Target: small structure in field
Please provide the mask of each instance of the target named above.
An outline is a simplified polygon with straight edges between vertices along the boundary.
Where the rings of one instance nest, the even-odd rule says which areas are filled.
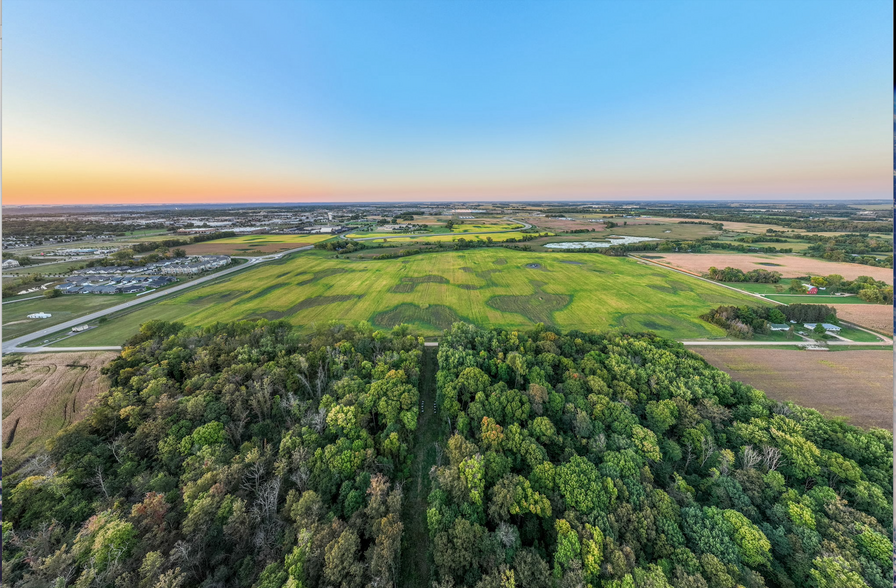
[[[40,319],[51,318],[52,315],[48,313],[40,312],[39,312],[27,315],[27,318],[32,319]]]
[[[789,330],[790,326],[791,325],[785,324],[770,323],[770,329],[773,331],[785,331]]]
[[[826,332],[838,332],[842,329],[839,326],[828,323],[821,323]],[[814,329],[817,323],[805,323],[804,326],[810,330]]]
[[[89,325],[84,324],[86,325],[75,326],[77,327],[72,327],[71,332],[81,332],[86,330],[89,329]]]

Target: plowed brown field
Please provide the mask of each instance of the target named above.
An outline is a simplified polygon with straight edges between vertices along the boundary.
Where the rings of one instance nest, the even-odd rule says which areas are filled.
[[[781,401],[791,401],[797,404],[815,409],[829,416],[843,417],[851,424],[863,427],[878,427],[893,431],[892,407],[893,383],[893,353],[889,350],[866,350],[823,352],[762,348],[717,346],[691,348],[714,366],[725,371],[735,379],[764,391],[770,398]]]
[[[2,371],[3,393],[2,405],[3,445],[4,458],[15,460],[43,449],[43,443],[62,428],[82,418],[87,404],[101,392],[108,388],[108,379],[100,374],[100,369],[118,354],[111,352],[81,352],[77,353],[55,353],[24,355],[21,362],[8,356],[4,358]]]
[[[833,304],[837,311],[838,318],[879,332],[884,334],[893,335],[893,324],[894,315],[892,306],[883,304]]]
[[[718,268],[731,267],[747,271],[758,269],[780,272],[785,278],[797,277],[810,275],[819,276],[838,274],[849,280],[853,280],[859,276],[868,276],[893,285],[893,274],[891,269],[850,263],[834,262],[794,255],[768,254],[707,254],[669,253],[667,254],[658,254],[651,259],[694,272],[703,273],[713,266]]]

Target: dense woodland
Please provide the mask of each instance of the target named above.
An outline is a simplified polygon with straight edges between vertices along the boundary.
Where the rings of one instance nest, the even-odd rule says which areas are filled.
[[[538,330],[528,333],[485,331],[457,324],[440,342],[438,383],[441,405],[456,432],[448,441],[442,464],[433,471],[434,485],[427,514],[439,587],[569,586],[638,587],[885,587],[891,584],[892,434],[879,430],[864,432],[800,407],[773,402],[760,392],[736,382],[675,342],[648,335],[604,335]]]
[[[8,475],[3,528],[3,585],[21,587],[383,587],[408,585],[397,576],[402,558],[428,558],[435,587],[757,587],[888,587],[892,548],[892,434],[879,430],[863,431],[804,408],[772,402],[760,392],[732,380],[677,343],[650,335],[559,333],[541,326],[528,333],[482,330],[459,322],[441,339],[438,355],[438,416],[449,433],[440,439],[427,508],[405,509],[402,483],[413,483],[411,463],[418,418],[423,344],[402,325],[389,332],[332,326],[302,337],[286,322],[257,321],[195,328],[160,322],[147,323],[106,370],[112,384],[86,419],[60,433],[43,453]],[[430,544],[406,541],[406,524],[425,518]]]
[[[148,323],[107,370],[113,385],[88,418],[60,434],[41,455],[15,474],[4,512],[3,583],[9,586],[113,586],[130,587],[221,586],[393,586],[402,534],[400,481],[408,476],[408,444],[417,421],[421,341],[398,328],[390,334],[364,329],[324,329],[311,338],[300,338],[288,323],[260,321],[186,330],[176,324]]]

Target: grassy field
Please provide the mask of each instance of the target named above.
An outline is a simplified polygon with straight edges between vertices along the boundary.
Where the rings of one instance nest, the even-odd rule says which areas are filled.
[[[830,416],[843,417],[852,424],[866,427],[873,426],[892,430],[893,356],[891,350],[840,350],[835,353],[810,352],[777,348],[733,347],[698,347],[692,349],[714,366],[727,372],[734,378],[766,392],[769,397],[777,400],[788,401],[816,409]]]
[[[313,245],[333,238],[333,235],[325,234],[304,235],[300,234],[284,234],[280,235],[268,234],[254,234],[229,237],[189,245],[181,247],[190,255],[196,255],[217,254],[239,256],[247,256],[264,255],[297,248],[306,245]]]
[[[52,275],[67,273],[74,269],[78,269],[82,268],[86,265],[86,261],[61,261],[63,262],[48,264],[42,264],[31,266],[25,266],[6,271],[5,274],[15,274],[19,275],[32,274],[37,274]]]
[[[768,294],[766,298],[787,304],[801,303],[824,304],[868,304],[857,296],[814,295]]]
[[[48,299],[42,298],[3,305],[2,337],[4,341],[39,330],[125,302],[134,298],[134,294],[118,294],[116,295],[71,295]],[[28,319],[26,315],[38,312],[50,313],[53,317],[45,319]]]
[[[540,321],[564,329],[599,330],[617,327],[633,330],[652,330],[667,337],[689,339],[725,336],[723,331],[697,317],[718,304],[762,303],[754,298],[625,258],[557,253],[541,254],[500,249],[479,249],[467,251],[423,254],[402,260],[348,260],[313,251],[254,269],[221,283],[200,288],[112,320],[98,328],[66,340],[65,345],[118,345],[144,321],[156,318],[181,321],[192,325],[251,318],[284,319],[303,327],[334,321],[349,323],[368,321],[382,329],[401,323],[411,324],[425,335],[437,334],[457,320],[504,328],[526,328]]]
[[[88,402],[108,387],[108,381],[100,373],[100,368],[116,357],[115,353],[82,352],[78,353],[62,353],[4,356],[3,361],[2,377],[3,387],[3,452],[8,464],[10,459],[16,461],[29,454],[42,450],[44,442],[65,426],[80,419]]]
[[[456,241],[461,238],[468,240],[480,240],[484,241],[490,238],[496,242],[505,241],[512,238],[519,239],[529,234],[517,231],[511,231],[491,234],[480,234],[482,235],[448,233],[429,236],[425,234],[399,236],[387,239],[390,242],[409,242],[414,241],[437,242],[451,242]]]

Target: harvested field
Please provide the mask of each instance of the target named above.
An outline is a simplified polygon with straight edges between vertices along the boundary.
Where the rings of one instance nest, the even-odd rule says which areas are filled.
[[[535,217],[526,219],[528,222],[541,229],[548,229],[553,231],[562,232],[573,230],[586,229],[593,229],[596,231],[602,231],[606,228],[604,223],[592,222],[585,220],[563,220],[555,218],[550,218]]]
[[[823,353],[797,350],[717,346],[692,348],[714,366],[725,371],[734,378],[763,391],[771,398],[782,401],[789,401],[815,409],[829,416],[843,417],[851,424],[864,427],[878,427],[892,431],[893,355],[890,350],[852,350]]]
[[[108,379],[100,374],[100,369],[118,355],[113,352],[81,352],[77,353],[52,353],[4,357],[2,371],[3,393],[3,451],[6,458],[16,460],[43,449],[43,443],[65,426],[82,418],[85,407],[94,397],[108,388]]]
[[[893,309],[890,305],[878,304],[833,304],[837,311],[838,318],[884,334],[893,335],[894,318]]]
[[[793,255],[771,254],[704,254],[670,253],[653,258],[662,263],[666,263],[692,272],[703,273],[713,266],[718,268],[733,267],[746,271],[761,269],[778,271],[786,278],[811,275],[822,276],[838,274],[849,280],[853,280],[859,276],[868,276],[892,285],[893,281],[892,269],[873,267],[864,265],[829,261]],[[769,263],[779,264],[780,267],[769,267]]]

